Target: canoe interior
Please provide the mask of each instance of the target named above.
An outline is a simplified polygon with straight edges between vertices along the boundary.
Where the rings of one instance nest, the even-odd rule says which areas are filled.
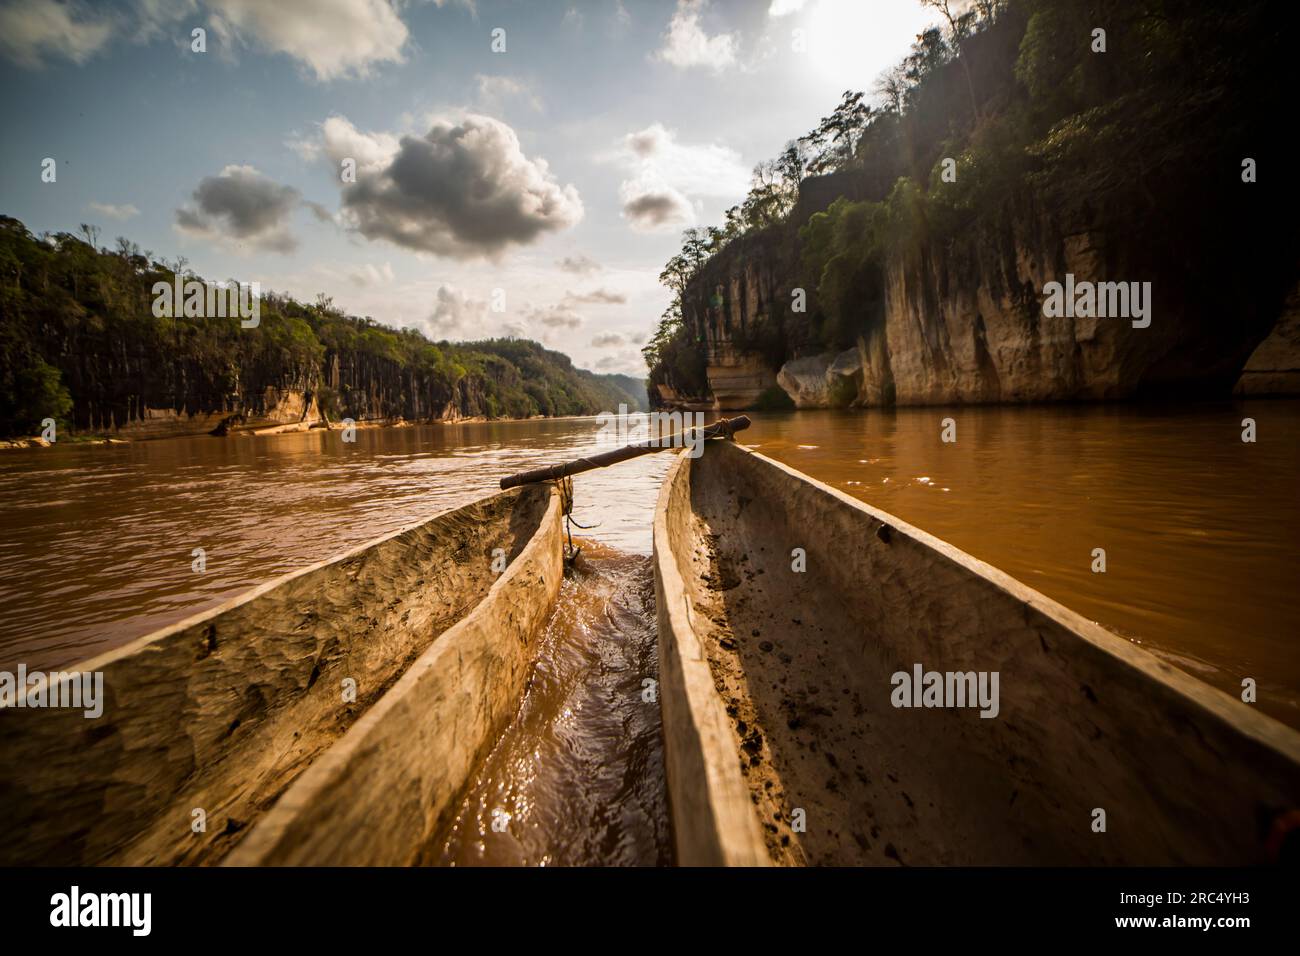
[[[0,852],[0,864],[189,864],[218,862],[314,760],[349,729],[439,636],[473,611],[500,576],[492,567],[494,550],[500,548],[512,563],[537,532],[550,509],[550,488],[534,486],[497,495],[446,513],[266,585],[213,610],[68,670],[103,671],[106,702],[102,717],[88,721],[80,711],[7,708],[0,712],[0,813],[8,833]],[[206,814],[206,829],[195,833],[195,809]],[[355,682],[355,699],[345,699],[345,681]]]
[[[403,672],[395,684],[327,751],[301,775],[224,861],[227,866],[404,866],[418,863],[433,834],[449,821],[473,773],[518,710],[541,637],[555,607],[563,575],[561,507],[558,496],[553,496],[535,533],[474,609],[445,631]]]
[[[678,458],[661,494],[655,544],[660,607],[661,661],[688,658],[695,638],[707,660],[714,700],[692,702],[664,675],[666,753],[680,860],[752,862],[735,844],[760,839],[759,853],[775,864],[1232,864],[1264,861],[1269,826],[1300,797],[1300,735],[1165,664],[958,550],[742,447],[717,441],[698,459]],[[978,708],[895,708],[891,677],[920,663],[926,671],[999,672],[1000,713],[981,719]],[[749,799],[721,809],[723,785],[706,795],[694,785],[706,765],[748,792]],[[731,731],[721,745],[710,744],[710,713]],[[717,827],[687,826],[710,804]],[[806,571],[791,570],[796,547],[806,551]],[[796,807],[806,813],[806,833],[791,829]],[[1106,812],[1106,832],[1093,831],[1097,808]],[[690,707],[689,720],[669,717]]]

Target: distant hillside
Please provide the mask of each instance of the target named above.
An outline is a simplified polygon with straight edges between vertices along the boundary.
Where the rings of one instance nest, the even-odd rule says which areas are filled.
[[[617,402],[627,404],[630,410],[646,410],[649,406],[646,379],[620,374],[595,375],[595,373],[583,373],[579,374],[590,374],[606,383],[607,387],[622,395]],[[616,406],[609,410],[617,411]]]
[[[419,420],[580,415],[616,410],[620,403],[646,409],[645,385],[625,375],[602,375],[575,368],[568,357],[531,341],[503,339],[469,343],[432,343],[416,330],[394,330],[371,319],[344,315],[322,296],[311,306],[281,294],[263,293],[258,327],[242,329],[238,318],[154,317],[152,286],[175,281],[176,270],[120,238],[116,250],[97,249],[93,230],[36,238],[16,219],[0,215],[0,434],[31,434],[47,416],[79,431],[123,432],[139,436],[198,433],[239,426],[348,418],[358,421],[394,419]]]

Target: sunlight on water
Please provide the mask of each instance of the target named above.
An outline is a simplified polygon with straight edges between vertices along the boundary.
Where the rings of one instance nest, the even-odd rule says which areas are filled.
[[[538,662],[517,715],[471,781],[455,815],[425,854],[426,862],[444,865],[665,865],[671,860],[658,699],[645,699],[643,680],[657,671],[652,578],[648,559],[585,541],[576,569],[566,575],[557,611],[538,647]]]

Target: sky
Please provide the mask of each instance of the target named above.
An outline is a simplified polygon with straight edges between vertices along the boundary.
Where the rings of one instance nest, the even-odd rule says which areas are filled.
[[[122,235],[171,263],[180,255],[203,278],[251,281],[309,302],[324,293],[346,312],[453,341],[508,335],[537,339],[593,370],[644,375],[640,347],[670,300],[656,278],[687,227],[714,224],[747,193],[752,168],[816,125],[848,88],[870,91],[878,74],[901,59],[916,35],[936,18],[914,0],[169,0],[0,0],[0,212],[22,220],[33,233],[75,231],[82,222],[99,226],[101,246]],[[41,178],[53,158],[54,182]]]

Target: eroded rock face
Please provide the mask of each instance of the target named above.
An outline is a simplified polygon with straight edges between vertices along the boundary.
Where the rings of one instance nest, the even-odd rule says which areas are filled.
[[[707,368],[708,381],[714,397],[714,407],[719,411],[739,410],[753,407],[764,393],[777,384],[777,378],[760,357],[752,353],[728,350],[721,350]]]
[[[783,365],[777,375],[777,382],[799,408],[843,407],[859,401],[864,379],[863,347],[856,347],[837,354],[829,352],[790,360]]]
[[[1072,275],[1082,281],[1151,282],[1150,274],[1107,261],[1102,248],[1089,233],[1066,236],[1054,248],[1036,245],[1020,235],[1001,254],[977,256],[974,261],[955,262],[943,253],[928,249],[908,261],[899,257],[888,265],[883,351],[877,344],[873,364],[878,376],[891,378],[897,405],[1121,399],[1137,395],[1144,387],[1185,380],[1189,383],[1230,378],[1244,343],[1228,322],[1218,328],[1197,323],[1180,284],[1165,278],[1152,281],[1149,326],[1131,316],[1075,317],[1044,315],[1044,287]]]
[[[710,269],[693,288],[684,310],[686,321],[706,358],[706,372],[713,408],[722,411],[752,408],[764,393],[777,386],[776,374],[767,361],[750,346],[753,338],[771,321],[784,285],[778,275],[780,265],[760,248],[751,255],[728,260],[725,268],[716,275]],[[670,404],[697,407],[699,399],[678,395],[672,400],[661,392],[662,399]]]
[[[170,437],[211,433],[232,426],[255,428],[301,423],[314,423],[322,419],[314,393],[301,389],[284,389],[268,386],[250,403],[232,402],[221,408],[197,410],[144,406],[130,414],[124,421],[99,424],[92,421],[92,430],[110,431],[133,439]]]
[[[962,251],[925,245],[893,256],[886,264],[884,318],[845,352],[797,355],[780,366],[773,379],[801,408],[966,403],[1117,400],[1152,394],[1228,395],[1235,382],[1239,394],[1300,394],[1300,288],[1294,291],[1275,325],[1267,299],[1251,286],[1259,277],[1237,276],[1212,285],[1199,277],[1162,272],[1133,258],[1142,254],[1084,231],[1061,235],[1053,223],[1022,221],[1016,228],[966,244]],[[774,308],[789,344],[798,344],[808,324],[804,316],[788,314],[780,291],[793,283],[780,278],[772,262],[743,259],[730,263],[731,279],[722,283],[722,307],[696,304],[696,330],[709,358],[709,379],[722,409],[743,409],[763,392],[767,364],[744,336]],[[1078,282],[1150,283],[1148,314],[1077,317],[1044,315],[1045,286],[1064,281],[1068,273]]]
[[[965,253],[925,246],[913,254],[896,256],[888,263],[883,340],[865,342],[868,361],[860,404],[874,404],[891,386],[898,405],[1124,399],[1157,394],[1228,395],[1255,348],[1275,325],[1274,345],[1264,349],[1254,361],[1259,383],[1271,390],[1286,388],[1288,377],[1277,372],[1298,366],[1296,319],[1278,318],[1277,304],[1261,293],[1265,276],[1209,277],[1189,274],[1166,263],[1156,266],[1147,250],[1132,248],[1119,237],[1104,238],[1088,231],[1060,232],[1054,222],[1023,220],[1014,228],[969,244]],[[1053,317],[1044,314],[1045,285],[1064,281],[1068,273],[1080,281],[1150,283],[1149,316]],[[1293,292],[1291,312],[1300,311]]]
[[[1300,395],[1300,285],[1296,286],[1288,298],[1284,311],[1270,335],[1260,345],[1250,357],[1234,390],[1236,394],[1257,396]]]

